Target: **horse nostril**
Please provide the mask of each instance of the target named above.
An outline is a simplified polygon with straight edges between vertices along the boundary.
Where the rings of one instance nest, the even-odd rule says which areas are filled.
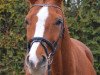
[[[39,63],[41,65],[45,63],[46,62],[46,58],[43,54],[42,56]]]
[[[46,62],[46,57],[42,55],[42,61],[45,62]]]
[[[29,60],[29,54],[26,59],[26,62],[30,65],[28,66],[34,67],[34,64],[32,60]]]
[[[30,67],[33,68],[35,66],[33,62],[33,61],[30,60],[29,63]]]
[[[26,60],[27,64],[29,61],[29,55],[27,55]]]

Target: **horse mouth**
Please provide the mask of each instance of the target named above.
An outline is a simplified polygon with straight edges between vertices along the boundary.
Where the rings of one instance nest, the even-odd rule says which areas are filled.
[[[32,61],[29,61],[29,56],[28,56],[25,61],[26,63],[26,65],[31,74],[32,75],[44,75],[45,71],[46,73],[48,63],[47,62],[48,61],[44,60],[44,58],[42,59],[46,62],[41,61],[37,64],[37,65],[36,67]]]
[[[47,69],[46,66],[40,66],[36,67],[29,65],[28,64],[28,68],[29,70],[31,75],[44,75],[45,74]]]

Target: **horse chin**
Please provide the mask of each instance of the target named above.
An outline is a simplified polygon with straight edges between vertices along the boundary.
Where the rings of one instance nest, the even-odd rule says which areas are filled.
[[[36,69],[37,68],[32,69],[31,67],[30,71],[31,75],[45,75],[46,71],[46,70],[45,66],[44,68],[40,68]]]
[[[40,66],[36,67],[36,68],[28,65],[28,69],[31,75],[45,75],[47,70],[47,66]]]

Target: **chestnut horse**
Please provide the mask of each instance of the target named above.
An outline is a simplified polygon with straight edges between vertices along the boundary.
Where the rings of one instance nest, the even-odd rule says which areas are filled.
[[[61,8],[62,2],[62,0],[29,0],[31,7],[29,12],[25,19],[27,24],[27,35],[28,45],[28,49],[25,61],[25,74],[28,75],[96,75],[96,73],[93,67],[93,56],[89,48],[81,42],[72,38],[70,38],[67,25],[66,26],[64,16]]]

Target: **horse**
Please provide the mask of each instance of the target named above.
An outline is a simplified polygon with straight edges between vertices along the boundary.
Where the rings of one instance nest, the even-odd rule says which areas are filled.
[[[62,9],[62,4],[63,0],[29,0],[30,6],[30,10],[27,15],[25,19],[25,21],[27,25],[26,29],[27,31],[26,38],[27,36],[27,47],[28,49],[25,58],[25,67],[24,65],[25,71],[25,75],[96,75],[95,69],[93,67],[93,57],[92,53],[88,47],[86,45],[79,41],[75,39],[71,38],[69,32],[67,24],[66,26],[64,15]]]

